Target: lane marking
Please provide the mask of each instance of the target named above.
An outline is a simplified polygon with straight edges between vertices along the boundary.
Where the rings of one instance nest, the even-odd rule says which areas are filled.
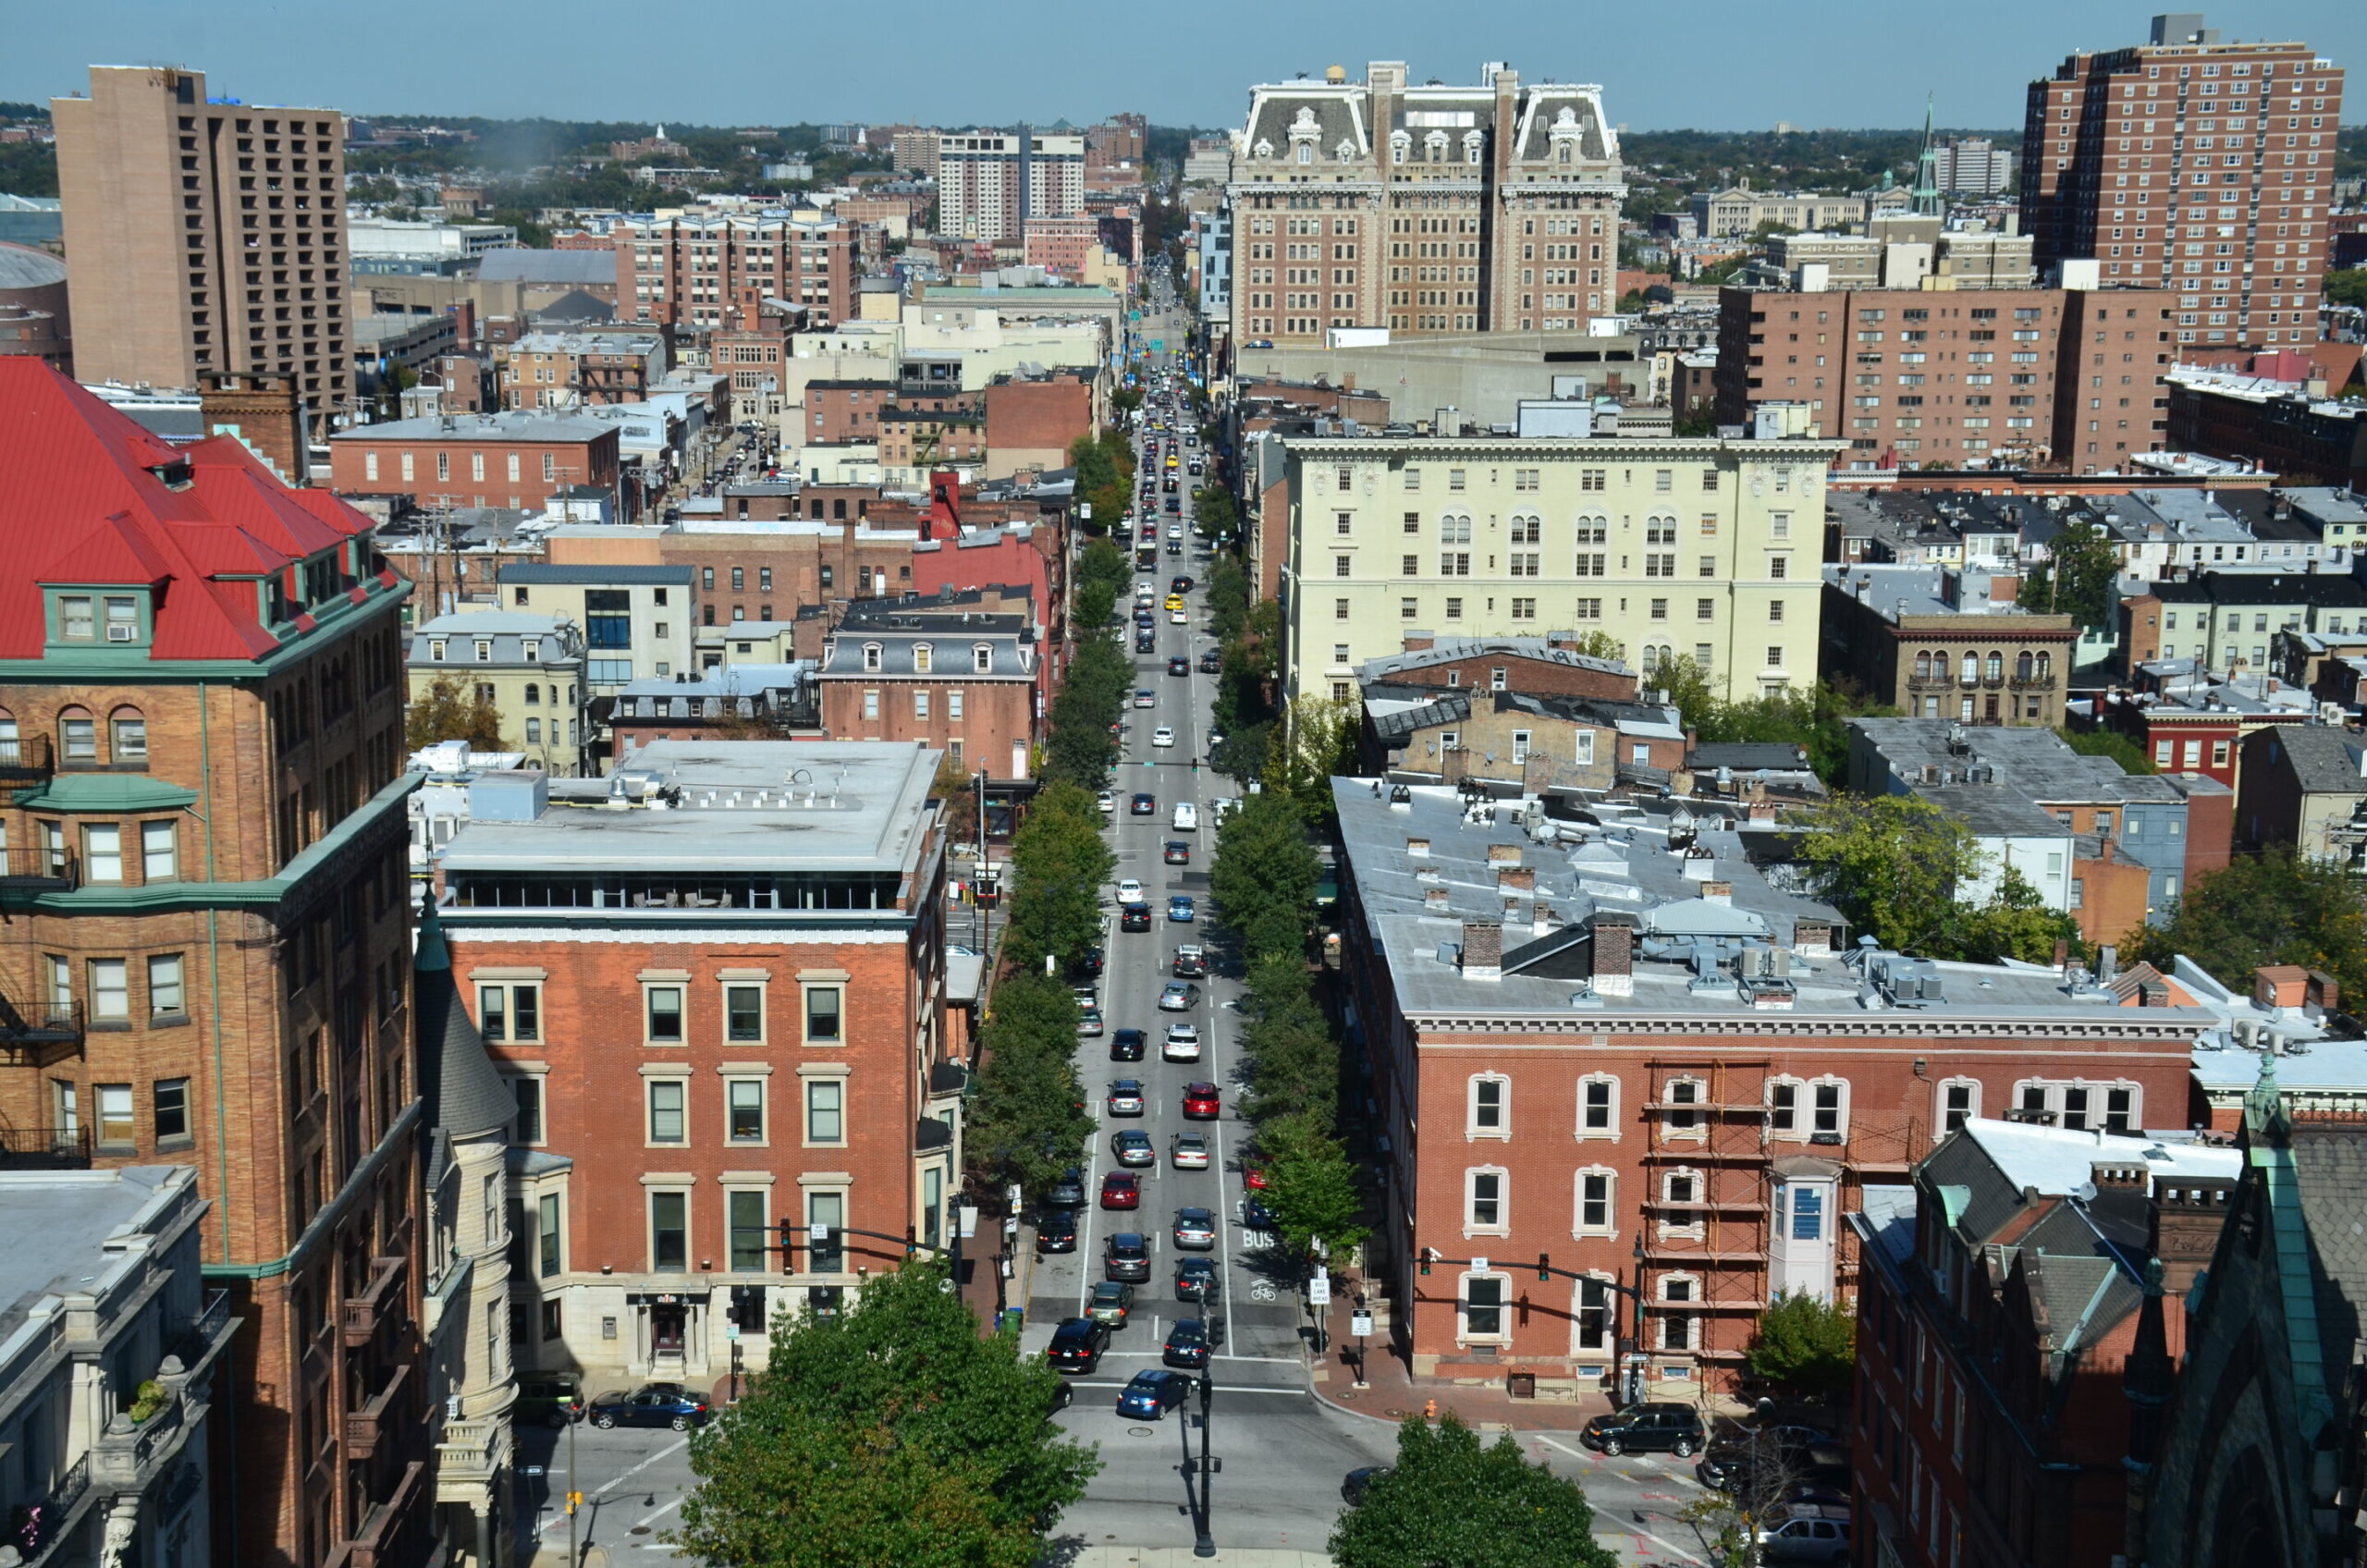
[[[1620,1525],[1622,1532],[1631,1532],[1656,1544],[1699,1568],[1709,1568],[1705,1561],[1674,1543],[1633,1523]],[[1528,1434],[1542,1443],[1572,1457],[1586,1460],[1592,1456],[1571,1447],[1540,1431]]]

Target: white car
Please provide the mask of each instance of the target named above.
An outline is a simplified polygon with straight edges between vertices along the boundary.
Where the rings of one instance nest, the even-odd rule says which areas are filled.
[[[1134,693],[1133,705],[1136,708],[1149,708],[1156,705],[1156,697],[1153,692],[1147,689],[1140,689]]]
[[[1100,813],[1106,816],[1113,816],[1116,812],[1116,801],[1113,791],[1102,790],[1098,794],[1098,805]]]
[[[1201,1044],[1196,1026],[1189,1023],[1175,1023],[1168,1026],[1162,1044],[1162,1060],[1172,1062],[1196,1062],[1201,1060]]]
[[[1188,624],[1188,618],[1185,610],[1179,608],[1170,613],[1170,620],[1171,624],[1181,626]]]
[[[1117,888],[1117,900],[1121,905],[1143,903],[1146,899],[1142,884],[1137,880],[1130,878],[1120,881]]]
[[[1151,744],[1155,747],[1172,747],[1175,743],[1174,732],[1171,728],[1162,726],[1155,729],[1151,737]]]
[[[1166,537],[1171,541],[1180,541],[1184,535],[1184,530],[1180,524],[1171,524],[1168,528]]]

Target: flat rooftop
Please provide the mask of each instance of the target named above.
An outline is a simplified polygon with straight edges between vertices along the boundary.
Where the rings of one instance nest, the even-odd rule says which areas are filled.
[[[928,800],[941,755],[918,744],[809,741],[656,741],[627,753],[607,778],[553,781],[551,806],[530,821],[472,821],[454,838],[444,862],[448,876],[462,879],[474,875],[559,878],[605,872],[637,875],[809,872],[901,872],[916,867]],[[613,797],[632,802],[624,809],[605,809]]]
[[[175,1167],[151,1166],[89,1170],[0,1173],[0,1233],[9,1240],[0,1251],[0,1344],[22,1327],[43,1297],[101,1289],[104,1275],[122,1259],[103,1246],[107,1237],[136,1220],[162,1192]]]

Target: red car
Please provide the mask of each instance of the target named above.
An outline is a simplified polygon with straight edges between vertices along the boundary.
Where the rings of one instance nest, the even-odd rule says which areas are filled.
[[[1105,1209],[1137,1209],[1140,1206],[1139,1178],[1132,1171],[1111,1171],[1105,1175],[1100,1190],[1100,1207]]]
[[[1188,1083],[1184,1089],[1183,1113],[1185,1119],[1209,1120],[1217,1118],[1220,1114],[1220,1090],[1213,1083]]]
[[[1245,1186],[1252,1190],[1265,1190],[1268,1185],[1268,1178],[1261,1167],[1245,1164],[1242,1168]]]

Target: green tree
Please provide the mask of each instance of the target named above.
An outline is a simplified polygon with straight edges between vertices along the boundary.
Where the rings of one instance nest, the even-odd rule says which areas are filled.
[[[1240,637],[1245,629],[1250,606],[1246,570],[1234,557],[1223,554],[1210,564],[1207,594],[1209,633],[1221,644]]]
[[[2326,304],[2367,308],[2367,268],[2354,267],[2329,272],[2324,277],[2324,295]]]
[[[729,1416],[693,1436],[690,1462],[703,1484],[684,1503],[682,1526],[670,1538],[695,1559],[767,1568],[836,1568],[890,1562],[957,1568],[1024,1568],[1043,1550],[1043,1534],[1062,1509],[1078,1501],[1100,1460],[1048,1422],[1060,1376],[1039,1358],[1022,1356],[1015,1334],[980,1338],[974,1314],[951,1291],[942,1264],[919,1260],[873,1279],[842,1317],[777,1317],[768,1365]]]
[[[1241,514],[1230,492],[1219,485],[1209,484],[1195,490],[1195,509],[1196,530],[1204,537],[1215,540],[1231,539],[1240,533]]]
[[[1715,437],[1718,423],[1712,404],[1701,402],[1677,414],[1674,421],[1673,435],[1679,438],[1695,439]]]
[[[2017,594],[2018,606],[2032,612],[2070,615],[2078,626],[2093,631],[2112,631],[2118,600],[2116,586],[2119,569],[2115,544],[2095,524],[2080,519],[2067,524],[2048,547],[2048,556],[2031,567],[2021,581]]]
[[[1264,781],[1267,790],[1292,797],[1311,820],[1329,820],[1333,811],[1330,781],[1334,776],[1353,771],[1361,730],[1361,704],[1307,692],[1292,699],[1282,721],[1282,743],[1269,749]]]
[[[1216,852],[1209,868],[1210,892],[1228,926],[1243,938],[1245,964],[1253,974],[1267,956],[1282,956],[1304,966],[1306,937],[1313,927],[1315,893],[1321,876],[1321,863],[1307,837],[1306,820],[1290,801],[1268,792],[1247,797],[1219,829]]]
[[[1097,1126],[1085,1108],[1085,1096],[1074,1068],[1076,1002],[1063,983],[1036,967],[1009,974],[996,986],[980,1035],[982,1063],[965,1121],[964,1147],[972,1170],[992,1187],[1016,1182],[1028,1194],[1040,1199],[1065,1168],[1078,1162]]]
[[[1580,1486],[1527,1459],[1509,1433],[1488,1447],[1450,1411],[1434,1428],[1410,1415],[1401,1427],[1396,1465],[1369,1487],[1359,1505],[1343,1513],[1328,1542],[1338,1568],[1613,1568],[1618,1559],[1594,1538],[1594,1515]]]
[[[1262,1127],[1294,1118],[1327,1133],[1336,1125],[1341,1088],[1341,1052],[1330,1021],[1314,1000],[1304,957],[1295,951],[1276,951],[1257,960],[1246,973],[1246,994],[1240,1002],[1242,1048],[1248,1060],[1245,1113]]]
[[[2073,955],[2084,958],[2086,946],[2075,917],[2047,906],[2035,887],[2017,869],[2007,866],[2000,877],[1999,886],[1986,903],[1973,907],[1959,902],[1923,949],[1928,956],[1961,962],[1992,962],[2009,958],[2037,963],[2052,963],[2057,942],[2065,943]]]
[[[439,675],[406,709],[406,745],[413,751],[445,741],[465,741],[472,748],[491,751],[502,750],[502,717],[489,698],[465,692],[459,679]]]
[[[944,757],[932,786],[932,795],[945,803],[948,837],[954,842],[971,842],[977,827],[976,797],[973,778],[950,751]]]
[[[1363,1219],[1367,1205],[1344,1145],[1314,1117],[1302,1114],[1280,1118],[1260,1126],[1257,1140],[1269,1184],[1262,1196],[1291,1254],[1304,1256],[1318,1237],[1335,1251],[1355,1247],[1370,1233]]]
[[[1781,1294],[1762,1312],[1745,1358],[1750,1375],[1790,1391],[1811,1398],[1832,1400],[1846,1397],[1855,1373],[1855,1315],[1852,1309],[1801,1292]]]
[[[2125,772],[2133,775],[2151,775],[2156,772],[2155,766],[2140,746],[2120,732],[2114,730],[2081,731],[2064,728],[2055,731],[2074,751],[2082,754],[2107,756],[2119,763]]]
[[[2289,849],[2239,856],[2224,868],[2205,873],[2190,881],[2165,925],[2142,927],[2127,938],[2122,951],[2167,972],[2178,955],[2186,955],[2215,979],[2241,993],[2249,990],[2253,971],[2263,964],[2289,964],[2323,970],[2336,978],[2345,998],[2367,994],[2367,887],[2334,863],[2303,858]]]
[[[1017,881],[1002,952],[1007,962],[1034,969],[1049,955],[1071,962],[1099,939],[1102,931],[1101,889],[1114,869],[1115,858],[1102,832],[1095,797],[1072,782],[1060,781],[1045,787],[1012,841],[1010,861]]]
[[[1797,853],[1820,884],[1821,893],[1839,909],[1858,934],[1873,936],[1883,947],[1895,950],[1919,950],[1956,916],[1955,891],[1978,873],[1977,852],[1971,832],[1960,818],[1917,796],[1842,796],[1818,808]]]
[[[1592,630],[1580,635],[1570,646],[1570,651],[1582,655],[1622,664],[1625,663],[1625,647],[1607,631]]]

